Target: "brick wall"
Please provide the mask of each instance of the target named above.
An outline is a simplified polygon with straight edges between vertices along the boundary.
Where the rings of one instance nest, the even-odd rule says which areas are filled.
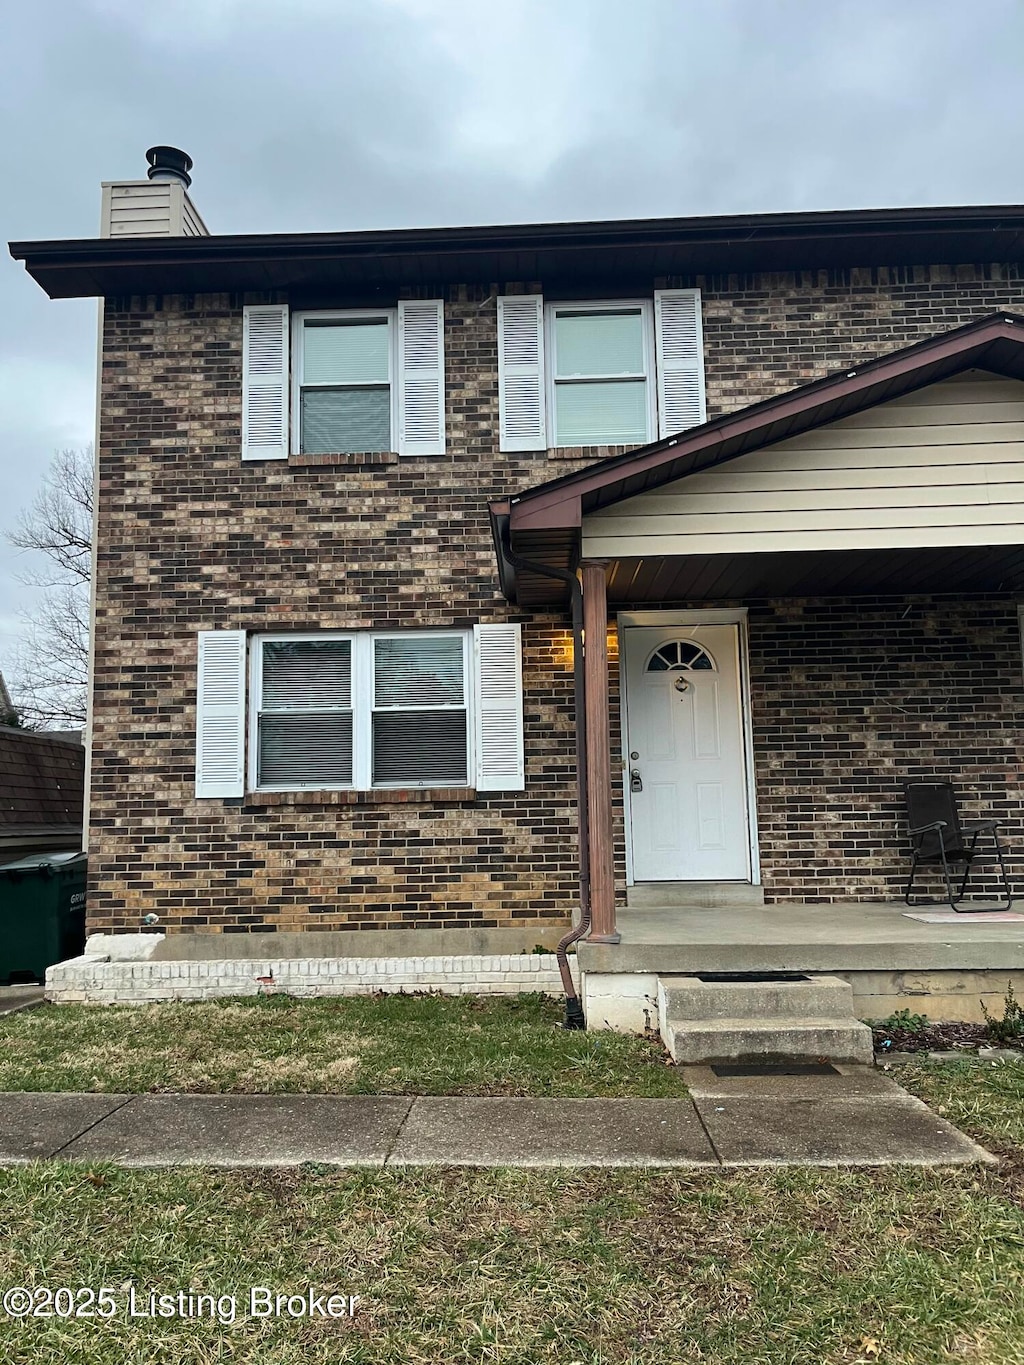
[[[535,481],[546,457],[507,459],[493,455],[496,318],[485,291],[450,299],[445,313],[449,400],[448,456],[431,460],[375,456],[240,463],[241,300],[225,297],[108,302],[105,315],[91,848],[90,927],[134,930],[149,911],[167,928],[249,930],[429,925],[497,927],[563,921],[575,887],[571,664],[564,625],[555,617],[530,619],[524,634],[525,719],[531,733],[525,793],[461,799],[375,794],[350,806],[308,793],[227,803],[193,798],[196,632],[201,629],[298,630],[424,626],[467,628],[477,621],[518,619],[497,591],[486,499]]]
[[[1015,603],[1002,598],[917,598],[752,603],[749,620],[752,714],[761,854],[767,900],[882,899],[901,896],[910,864],[900,782],[906,777],[953,780],[967,820],[988,815],[1004,819],[1012,851],[1011,872],[1024,873],[1024,851],[1021,847],[1024,672]],[[999,894],[996,868],[979,863],[970,883],[982,893]],[[919,885],[923,892],[939,890],[934,878]]]
[[[709,418],[772,396],[792,387],[962,325],[999,310],[1024,311],[1024,266],[994,263],[838,270],[666,280],[665,287],[700,285],[702,292]]]
[[[241,310],[241,297],[107,300],[104,325],[90,890],[90,928],[137,929],[141,915],[154,910],[168,930],[514,925],[565,921],[575,883],[571,669],[564,622],[556,616],[520,617],[498,596],[486,501],[567,471],[574,455],[503,456],[497,453],[496,322],[488,288],[446,291],[448,454],[442,458],[308,457],[265,464],[240,462]],[[196,801],[192,795],[195,717],[195,635],[200,629],[297,630],[468,625],[505,619],[524,619],[528,787],[522,794],[326,802],[304,794],[301,800]],[[1022,306],[1017,268],[986,266],[650,282],[702,285],[710,416],[999,309]],[[781,768],[763,741],[759,753],[767,877],[779,896],[804,894],[808,886],[793,871],[793,842],[782,835],[783,812],[799,816],[797,769]],[[793,753],[805,786],[820,794],[831,780],[825,765],[809,777],[809,754]],[[782,631],[798,603],[765,610],[758,628]],[[852,894],[876,894],[878,873],[859,865]],[[587,450],[574,457],[579,464],[608,452]],[[783,738],[799,747],[795,721]]]

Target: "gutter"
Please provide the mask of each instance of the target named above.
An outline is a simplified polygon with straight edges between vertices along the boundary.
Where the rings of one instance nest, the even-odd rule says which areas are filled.
[[[403,282],[421,282],[426,259],[436,282],[492,284],[494,280],[562,274],[578,282],[582,272],[619,276],[624,252],[642,275],[729,273],[733,271],[819,269],[854,263],[863,266],[1018,259],[1024,234],[1024,205],[996,205],[732,215],[726,216],[316,233],[236,234],[170,238],[37,240],[10,242],[10,253],[52,297],[298,289],[330,279],[344,283],[355,270],[357,286],[391,288]]]
[[[183,262],[196,258],[263,261],[269,259],[313,260],[346,256],[584,248],[618,249],[644,245],[768,243],[781,240],[955,232],[1021,231],[1024,226],[1024,205],[961,205],[868,209],[816,210],[777,213],[573,221],[424,228],[396,228],[309,233],[212,234],[197,237],[21,240],[9,243],[10,254],[19,261],[46,259],[47,263],[138,259]]]
[[[514,553],[511,547],[507,513],[499,513],[491,522],[499,552],[499,575],[503,591],[510,598],[512,584],[507,568],[517,568],[562,582],[570,589],[573,641],[574,704],[575,709],[578,828],[578,866],[580,921],[557,943],[556,956],[566,1000],[564,1028],[584,1031],[586,1024],[582,1003],[572,977],[567,954],[568,948],[587,935],[591,926],[588,784],[586,756],[586,701],[584,667],[583,608],[582,587],[575,573],[526,559]]]

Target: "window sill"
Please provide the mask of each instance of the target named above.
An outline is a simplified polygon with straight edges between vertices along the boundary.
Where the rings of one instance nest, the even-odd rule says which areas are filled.
[[[639,445],[591,445],[589,446],[548,448],[547,453],[548,460],[581,460],[596,461],[620,455],[639,448]]]
[[[311,806],[341,806],[430,803],[445,804],[469,803],[476,800],[476,790],[468,787],[433,787],[401,789],[384,788],[364,791],[344,790],[258,791],[248,793],[244,799],[243,808],[250,809],[274,806],[306,805]]]
[[[397,452],[365,452],[361,453],[289,453],[287,464],[291,467],[348,466],[367,467],[391,465],[396,464],[399,458]]]

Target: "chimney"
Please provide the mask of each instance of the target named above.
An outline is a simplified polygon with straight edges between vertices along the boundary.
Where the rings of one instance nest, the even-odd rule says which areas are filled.
[[[202,236],[210,233],[187,193],[191,180],[192,159],[182,150],[168,146],[153,146],[145,153],[148,164],[147,180],[103,182],[100,237],[134,237]]]

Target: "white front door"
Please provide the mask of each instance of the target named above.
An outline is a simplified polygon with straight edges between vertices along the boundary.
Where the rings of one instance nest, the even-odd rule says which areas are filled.
[[[739,634],[737,625],[685,625],[624,628],[625,742],[634,881],[750,881],[750,861],[739,660]]]

